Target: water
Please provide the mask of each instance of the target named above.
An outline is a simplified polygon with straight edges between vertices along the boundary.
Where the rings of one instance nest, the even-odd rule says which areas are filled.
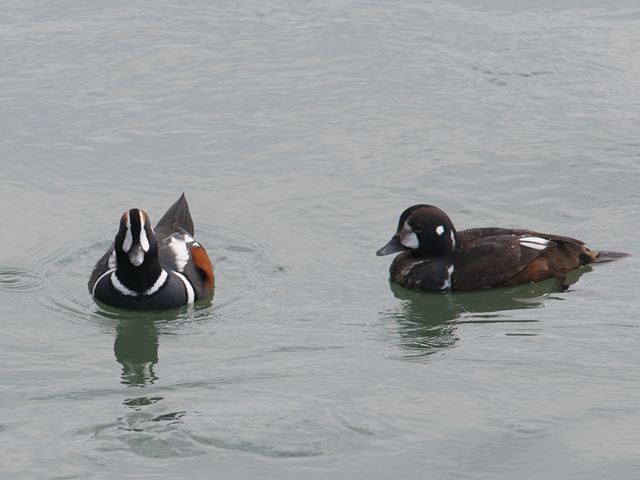
[[[0,13],[0,133],[2,249],[0,255],[0,478],[416,478],[592,478],[635,478],[640,468],[640,348],[637,237],[640,212],[639,80],[640,8],[636,2],[467,2],[121,2],[8,0]],[[403,208],[418,202],[434,203],[449,213],[458,228],[495,225],[525,227],[578,237],[595,247],[632,252],[635,256],[585,272],[567,293],[553,293],[547,284],[480,293],[437,296],[412,294],[387,284],[389,257],[377,258],[374,252],[388,240]],[[144,208],[155,221],[184,189],[190,203],[198,238],[215,262],[217,288],[213,304],[165,314],[128,314],[101,309],[89,297],[85,284],[95,261],[114,237],[121,212],[130,207]]]

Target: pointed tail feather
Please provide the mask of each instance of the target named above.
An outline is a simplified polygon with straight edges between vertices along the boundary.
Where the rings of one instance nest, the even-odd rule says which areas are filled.
[[[184,193],[180,197],[169,209],[157,223],[155,228],[159,229],[165,227],[179,227],[187,231],[190,235],[194,235],[194,228],[188,205]]]
[[[613,261],[630,256],[631,254],[623,252],[607,251],[598,251],[597,255],[593,263],[597,263]]]

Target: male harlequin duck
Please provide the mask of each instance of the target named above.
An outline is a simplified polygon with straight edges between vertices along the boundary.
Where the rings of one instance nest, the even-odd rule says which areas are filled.
[[[153,230],[147,213],[139,209],[131,209],[123,213],[114,243],[98,261],[88,282],[88,288],[94,299],[112,306],[137,310],[155,310],[176,308],[213,295],[214,277],[212,264],[205,249],[193,239],[194,227],[185,196],[183,193],[164,215]]]
[[[587,263],[610,261],[629,255],[625,253],[590,250],[581,240],[522,229],[488,228],[479,228],[457,231],[448,216],[436,206],[421,204],[407,208],[400,217],[397,231],[390,241],[377,252],[378,256],[401,252],[394,260],[390,268],[391,281],[411,290],[424,291],[465,291],[508,286],[540,281],[549,278],[557,278],[555,289],[565,289],[564,278],[567,273]]]

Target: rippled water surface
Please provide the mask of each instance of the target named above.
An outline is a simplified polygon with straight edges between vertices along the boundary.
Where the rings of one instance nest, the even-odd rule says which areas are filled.
[[[636,478],[640,469],[640,314],[637,238],[640,221],[640,8],[636,2],[559,1],[297,2],[7,0],[0,11],[0,198],[3,232],[0,253],[0,478],[26,478],[456,478],[493,479]],[[389,257],[377,258],[374,252],[390,238],[402,209],[416,202],[440,205],[460,228],[492,225],[525,227],[579,237],[594,247],[632,252],[630,259],[581,270],[569,292],[554,293],[549,283],[472,294],[419,295],[388,285]],[[183,190],[190,203],[198,237],[216,264],[217,288],[213,304],[169,313],[132,314],[95,306],[85,286],[94,263],[112,241],[122,210],[140,206],[156,221]]]

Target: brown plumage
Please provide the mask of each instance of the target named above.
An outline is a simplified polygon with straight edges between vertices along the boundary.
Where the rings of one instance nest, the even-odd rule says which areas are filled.
[[[569,272],[589,263],[613,260],[628,255],[620,252],[599,252],[589,249],[582,241],[569,237],[521,229],[487,228],[476,228],[457,232],[449,217],[441,210],[431,205],[417,205],[405,210],[401,216],[396,233],[388,244],[377,252],[379,256],[402,251],[394,260],[390,269],[391,281],[412,290],[431,291],[443,291],[450,290],[463,291],[510,286],[553,278],[558,279],[557,286],[562,289],[564,276]]]

